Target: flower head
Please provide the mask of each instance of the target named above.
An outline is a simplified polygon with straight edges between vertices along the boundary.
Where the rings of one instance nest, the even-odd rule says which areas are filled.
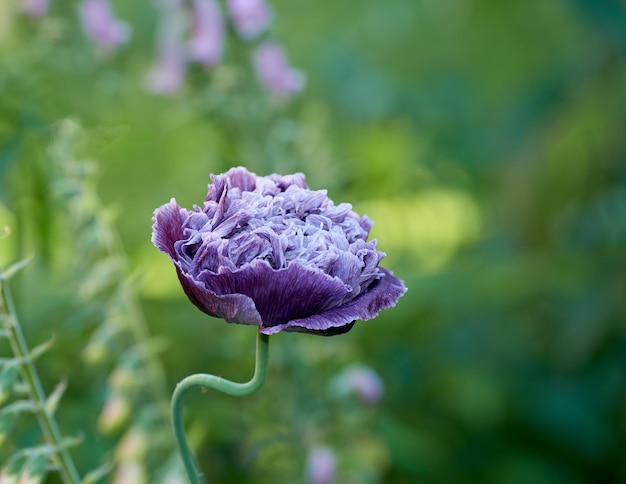
[[[304,77],[301,72],[289,66],[283,48],[275,42],[268,41],[260,45],[253,54],[253,64],[257,77],[262,85],[269,91],[281,97],[287,97],[301,90],[304,86]]]
[[[228,0],[228,10],[234,26],[239,36],[245,39],[249,39],[258,36],[267,26],[271,19],[271,15],[269,7],[265,0]]]
[[[192,302],[205,313],[222,318],[229,322],[257,325],[263,334],[272,334],[283,330],[329,335],[348,332],[356,319],[371,320],[383,309],[393,307],[406,290],[402,282],[378,264],[385,254],[376,250],[376,241],[367,241],[372,222],[365,216],[359,217],[346,202],[335,206],[324,190],[314,191],[309,189],[302,174],[260,177],[239,166],[221,175],[213,175],[204,204],[189,210],[179,207],[174,199],[154,211],[152,240],[156,247],[171,257],[184,290]]]
[[[83,0],[79,7],[79,17],[83,28],[88,37],[92,39],[95,43],[105,48],[113,48],[128,41],[130,37],[130,29],[127,23],[117,20],[113,15],[110,4],[107,0]]]

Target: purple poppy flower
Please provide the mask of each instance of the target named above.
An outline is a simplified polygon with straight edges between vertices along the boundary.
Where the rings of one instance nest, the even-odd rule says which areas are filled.
[[[269,335],[284,330],[330,335],[348,332],[356,319],[371,320],[383,309],[393,307],[406,290],[402,282],[378,264],[385,254],[376,250],[376,240],[366,242],[372,223],[366,216],[358,217],[347,203],[336,205],[328,198],[325,190],[313,191],[308,188],[303,174],[260,177],[239,166],[221,175],[211,175],[212,180],[203,206],[189,210],[179,207],[174,199],[154,211],[152,240],[154,245],[172,258],[183,288],[192,302],[205,313],[222,318],[229,322],[257,325],[262,333]]]
[[[193,0],[192,31],[189,46],[189,52],[191,59],[195,60],[205,65],[210,66],[214,65],[220,62],[222,57],[224,34],[224,22],[220,6],[216,0]]]
[[[239,36],[245,39],[250,39],[255,37],[265,30],[271,19],[271,13],[268,5],[265,0],[228,0],[228,7],[229,13],[235,28]]]
[[[117,20],[113,15],[110,4],[107,0],[83,0],[79,7],[79,17],[83,28],[88,37],[102,47],[110,49],[127,42],[130,37],[130,28],[127,23]]]
[[[20,0],[19,5],[19,10],[26,15],[32,18],[39,18],[43,17],[47,13],[49,6],[49,0]]]
[[[253,56],[253,63],[257,77],[263,86],[271,92],[282,97],[288,97],[292,94],[301,90],[304,85],[304,77],[301,72],[290,67],[281,46],[274,42],[265,42],[256,49]]]

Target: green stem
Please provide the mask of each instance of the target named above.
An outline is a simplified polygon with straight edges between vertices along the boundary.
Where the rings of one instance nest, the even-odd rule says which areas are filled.
[[[50,446],[56,449],[55,453],[59,466],[59,472],[64,483],[69,484],[80,483],[81,479],[78,473],[68,450],[64,444],[60,430],[53,415],[46,407],[46,395],[33,362],[30,356],[30,352],[17,317],[10,293],[8,285],[0,280],[0,314],[4,320],[10,344],[15,357],[23,362],[20,366],[22,377],[28,388],[30,399],[35,402],[35,413],[46,442]]]
[[[211,374],[194,374],[183,379],[175,388],[172,398],[171,409],[174,432],[187,474],[191,484],[200,484],[203,480],[196,466],[186,438],[184,429],[182,399],[187,390],[195,386],[209,387],[227,394],[235,396],[246,396],[258,391],[264,383],[267,374],[269,346],[269,336],[258,333],[256,343],[256,362],[254,375],[251,380],[245,383],[236,383]]]

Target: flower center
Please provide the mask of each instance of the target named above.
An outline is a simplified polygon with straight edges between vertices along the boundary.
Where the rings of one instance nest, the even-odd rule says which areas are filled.
[[[205,270],[216,273],[222,269],[234,271],[257,260],[265,261],[278,271],[293,262],[313,267],[329,275],[340,279],[358,293],[382,274],[376,265],[384,255],[376,250],[376,241],[366,242],[371,223],[367,217],[358,217],[346,203],[335,206],[324,190],[313,191],[294,184],[283,187],[272,177],[257,177],[256,186],[251,190],[225,186],[220,191],[217,180],[202,208],[195,206],[193,211],[183,210],[184,221],[183,232],[185,239],[177,242],[175,246],[185,271],[194,276]]]

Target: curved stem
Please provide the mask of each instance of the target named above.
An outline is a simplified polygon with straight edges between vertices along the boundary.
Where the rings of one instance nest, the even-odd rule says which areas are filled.
[[[227,394],[235,396],[243,396],[251,394],[259,390],[264,383],[267,374],[269,346],[269,336],[259,333],[256,341],[256,358],[255,371],[251,380],[245,383],[236,383],[211,374],[196,374],[188,376],[178,383],[172,396],[171,409],[173,428],[177,442],[189,480],[193,484],[198,484],[202,482],[201,475],[196,466],[185,435],[183,420],[183,410],[182,403],[185,392],[189,389],[196,386],[209,387]]]

